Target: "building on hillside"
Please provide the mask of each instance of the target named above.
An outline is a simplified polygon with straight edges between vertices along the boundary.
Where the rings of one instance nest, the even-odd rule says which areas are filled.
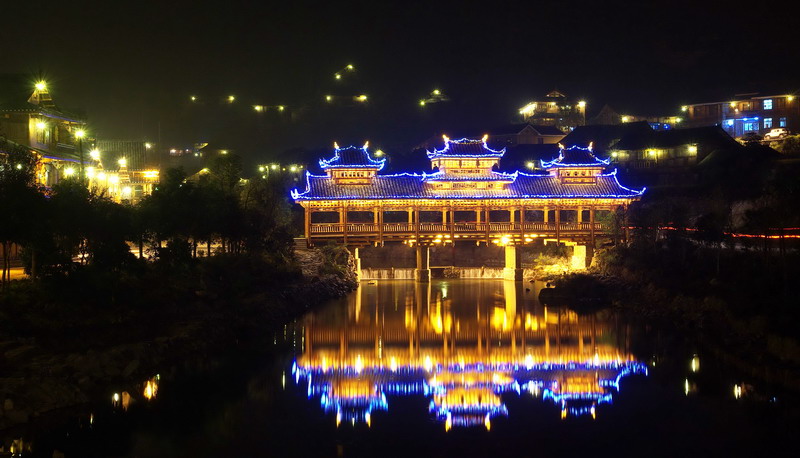
[[[674,186],[696,184],[697,178],[694,167],[714,151],[739,148],[743,147],[718,126],[703,127],[657,131],[627,135],[614,144],[610,152],[610,160],[617,165],[624,175],[637,175],[641,178],[631,180],[641,183],[646,181],[649,186],[664,185]]]
[[[490,139],[492,148],[500,148],[504,147],[509,148],[521,145],[555,145],[565,136],[564,132],[555,126],[539,125],[535,125],[528,123],[521,123],[519,124],[510,124],[501,126],[481,132],[464,132],[458,133],[457,138],[479,138],[484,135],[488,135]],[[429,138],[424,142],[416,146],[417,149],[431,149],[439,145],[443,134],[440,133]]]
[[[646,122],[655,130],[668,130],[682,126],[685,124],[683,116],[649,116],[625,114],[620,114],[608,105],[605,105],[598,114],[593,117],[588,119],[586,125],[614,125],[626,123]]]
[[[106,191],[113,199],[119,202],[138,203],[143,198],[151,194],[158,183],[160,172],[160,159],[154,151],[154,145],[148,142],[133,140],[98,140],[96,149],[99,160],[90,178],[95,186]]]
[[[765,146],[760,150],[751,147],[747,148],[735,140],[719,126],[671,129],[664,131],[654,130],[647,122],[638,122],[614,125],[594,125],[578,128],[561,141],[568,147],[593,142],[595,151],[608,157],[611,164],[616,166],[623,178],[633,186],[681,186],[702,184],[707,176],[699,172],[703,164],[709,164],[709,157],[716,156],[714,163],[726,163],[721,157],[747,164],[776,156],[776,152]]]
[[[693,127],[719,125],[732,137],[737,138],[749,133],[753,133],[762,135],[774,128],[786,128],[791,132],[796,133],[800,131],[800,103],[793,94],[768,95],[764,96],[755,93],[738,94],[728,101],[721,101],[684,105],[681,109],[688,127]]]
[[[542,100],[530,102],[518,110],[524,122],[535,125],[548,126],[554,126],[566,133],[579,126],[585,125],[586,117],[586,101],[569,100],[565,95],[558,91],[554,90],[547,94]]]
[[[613,146],[622,138],[631,135],[648,135],[653,132],[652,127],[645,121],[605,125],[589,125],[578,127],[561,140],[561,144],[568,148],[574,146],[583,146],[592,143],[594,153],[608,157]]]
[[[84,156],[88,152],[90,143],[88,139],[80,138],[87,122],[84,117],[64,111],[54,101],[46,81],[36,81],[24,75],[10,74],[12,75],[0,75],[0,136],[28,148],[40,158],[40,165],[36,175],[40,185],[52,186],[64,177],[79,172],[82,146],[84,150]],[[84,162],[88,162],[88,157],[84,157]]]

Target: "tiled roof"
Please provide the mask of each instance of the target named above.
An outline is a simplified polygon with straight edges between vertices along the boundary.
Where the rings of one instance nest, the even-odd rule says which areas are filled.
[[[349,168],[353,167],[364,168],[373,168],[382,169],[385,163],[385,159],[375,160],[371,158],[366,146],[359,148],[352,146],[341,148],[336,147],[334,157],[328,160],[319,160],[320,167],[324,169],[331,168]]]
[[[423,181],[435,181],[439,182],[450,181],[508,181],[514,179],[514,174],[499,173],[492,171],[488,171],[487,173],[466,175],[467,174],[455,174],[451,173],[437,172],[430,174],[423,174]]]
[[[654,131],[646,121],[627,123],[615,125],[596,125],[578,126],[564,138],[559,142],[568,147],[576,145],[584,147],[590,143],[594,143],[594,150],[600,152],[606,152],[610,148],[620,139],[629,135],[646,135]]]
[[[712,149],[738,146],[739,144],[719,126],[673,129],[664,131],[634,132],[624,136],[614,145],[614,149],[629,150],[636,150],[648,148],[670,148],[690,144],[702,144]]]
[[[596,184],[563,184],[557,177],[548,175],[530,175],[517,172],[514,181],[501,189],[459,189],[437,190],[423,180],[424,175],[407,174],[391,175],[378,175],[368,185],[336,185],[334,180],[326,176],[318,176],[307,174],[307,188],[304,192],[292,191],[292,197],[297,200],[350,200],[373,199],[442,199],[515,198],[632,198],[640,196],[644,190],[638,191],[626,188],[619,183],[615,172],[598,176]]]
[[[492,157],[501,158],[505,152],[505,149],[499,150],[493,150],[486,145],[486,138],[477,140],[465,138],[457,140],[451,140],[445,136],[445,147],[441,150],[427,151],[428,157],[432,159],[439,157]]]
[[[564,148],[560,149],[558,158],[549,162],[542,162],[543,168],[558,167],[591,166],[598,166],[603,167],[609,164],[609,160],[601,160],[595,156],[590,148],[582,148],[576,145],[568,148]]]

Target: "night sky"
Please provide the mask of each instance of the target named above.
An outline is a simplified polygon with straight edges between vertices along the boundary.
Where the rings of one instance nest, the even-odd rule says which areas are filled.
[[[756,91],[784,93],[800,90],[798,37],[791,7],[774,2],[743,7],[732,2],[589,2],[362,2],[161,2],[151,7],[144,2],[60,3],[20,2],[3,6],[1,72],[43,75],[62,109],[86,112],[92,132],[100,138],[162,139],[161,145],[190,145],[197,140],[235,149],[250,160],[269,159],[292,148],[317,148],[334,142],[360,144],[366,139],[389,152],[406,149],[440,131],[479,131],[515,121],[518,108],[555,88],[589,104],[589,115],[608,103],[620,113],[676,115],[681,104],[728,99],[735,93]],[[325,104],[324,95],[352,96],[364,93],[370,98],[366,104]],[[452,101],[420,107],[417,102],[437,87]],[[285,112],[254,113],[253,104],[288,106]],[[350,63],[357,69],[337,82],[332,75]],[[223,100],[231,93],[237,97],[232,105]]]

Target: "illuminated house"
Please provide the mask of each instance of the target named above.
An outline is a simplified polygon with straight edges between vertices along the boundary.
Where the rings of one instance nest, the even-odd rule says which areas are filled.
[[[512,394],[530,396],[557,405],[562,418],[570,416],[596,416],[599,405],[611,404],[623,378],[632,374],[648,374],[646,365],[636,360],[619,342],[628,342],[617,331],[613,318],[578,314],[566,309],[542,307],[516,282],[489,283],[448,287],[465,289],[460,296],[475,297],[475,302],[453,302],[445,290],[415,283],[413,287],[381,286],[360,289],[351,300],[345,318],[315,320],[312,315],[303,322],[303,350],[294,363],[293,374],[297,384],[305,385],[308,398],[318,398],[324,411],[335,414],[337,423],[370,423],[375,411],[390,411],[391,400],[407,396],[425,396],[429,413],[447,428],[481,426],[490,429],[492,418],[510,415],[501,395]],[[379,306],[376,298],[394,294],[398,306]]]
[[[556,90],[547,94],[544,100],[534,101],[530,102],[520,109],[519,113],[524,121],[535,125],[554,126],[566,133],[577,127],[585,124],[586,102],[570,100],[563,94]]]
[[[158,158],[155,153],[151,151],[153,145],[147,142],[132,140],[97,140],[97,152],[99,159],[96,168],[89,173],[89,178],[95,187],[105,190],[115,201],[135,204],[145,197],[151,194],[159,181],[159,171]]]
[[[34,81],[23,75],[0,75],[0,136],[29,149],[38,156],[40,165],[36,173],[37,181],[41,186],[52,186],[64,177],[78,173],[80,166],[79,140],[75,134],[84,127],[86,122],[83,117],[65,112],[56,105],[45,81]]]
[[[797,132],[800,128],[800,105],[793,94],[765,95],[753,94],[736,94],[732,100],[684,105],[681,109],[686,118],[687,125],[692,127],[703,126],[720,125],[730,136],[739,137],[749,133],[764,134],[775,128],[785,128],[792,132]]]
[[[352,245],[398,241],[420,247],[461,242],[501,244],[508,247],[532,242],[541,237],[592,244],[596,235],[604,234],[608,229],[595,220],[599,213],[607,214],[627,205],[641,196],[644,190],[632,190],[620,184],[615,171],[607,172],[608,161],[594,157],[591,146],[562,148],[556,159],[542,163],[544,174],[506,173],[495,170],[506,149],[494,150],[487,146],[487,138],[452,140],[444,136],[444,148],[426,152],[434,169],[433,173],[380,174],[386,159],[374,159],[366,147],[335,148],[334,158],[319,161],[325,175],[306,174],[306,190],[292,190],[293,199],[305,208],[305,235],[309,244],[327,240],[341,241]],[[418,265],[418,270],[427,270],[427,265]],[[506,266],[521,271],[518,266]]]

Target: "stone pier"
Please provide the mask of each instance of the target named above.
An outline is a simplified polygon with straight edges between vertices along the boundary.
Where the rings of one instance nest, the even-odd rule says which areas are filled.
[[[503,274],[503,278],[506,280],[515,281],[522,281],[523,277],[523,271],[521,263],[521,252],[519,251],[519,247],[512,245],[507,245],[505,248],[505,266]]]
[[[430,249],[426,246],[416,246],[416,267],[414,273],[415,280],[419,282],[430,282],[431,277],[430,262]]]

